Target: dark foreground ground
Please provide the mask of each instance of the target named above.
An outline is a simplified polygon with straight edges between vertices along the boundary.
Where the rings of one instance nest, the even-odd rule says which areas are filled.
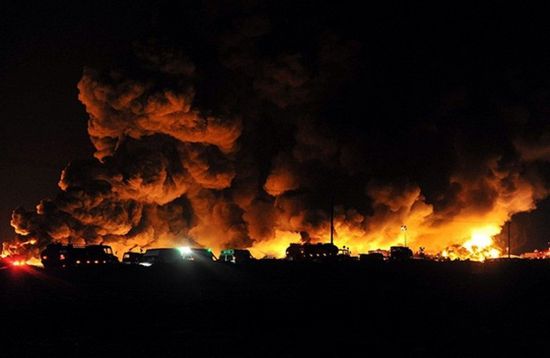
[[[217,264],[206,267],[188,265],[184,267],[157,269],[126,267],[50,272],[29,268],[12,268],[0,271],[0,357],[108,356],[249,357],[372,356],[523,356],[548,356],[550,348],[550,262],[460,263],[407,262],[367,266],[356,263],[324,265],[277,262],[259,262],[246,268]]]

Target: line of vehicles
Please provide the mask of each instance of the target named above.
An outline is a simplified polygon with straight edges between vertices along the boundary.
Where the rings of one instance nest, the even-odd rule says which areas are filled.
[[[304,243],[306,244],[293,243],[286,249],[286,259],[292,261],[310,261],[319,262],[342,261],[353,261],[358,260],[362,262],[380,262],[388,260],[398,261],[412,259],[414,254],[409,247],[401,246],[392,246],[389,251],[383,250],[372,250],[365,254],[361,254],[357,257],[351,256],[351,251],[348,247],[344,246],[340,249],[335,245],[331,243]]]
[[[205,248],[192,248],[188,247],[172,248],[155,248],[149,249],[144,252],[125,252],[120,263],[110,246],[106,245],[91,245],[80,247],[76,247],[72,245],[50,244],[41,253],[40,258],[42,263],[45,268],[61,268],[91,266],[122,264],[129,265],[138,265],[148,267],[156,265],[169,264],[175,264],[185,262],[194,262],[207,263],[217,261],[237,264],[255,260],[248,249],[232,249],[222,250],[219,259],[215,256],[211,249]]]
[[[90,245],[82,247],[77,247],[72,245],[50,244],[41,253],[40,258],[44,268],[61,268],[85,266],[112,265],[121,263],[127,265],[138,265],[147,267],[166,264],[175,264],[187,262],[209,263],[216,262],[235,264],[249,263],[255,259],[248,250],[234,248],[222,250],[219,257],[215,256],[211,249],[186,247],[174,248],[154,248],[148,249],[144,252],[125,252],[120,263],[110,246],[106,245]],[[341,249],[330,243],[293,243],[286,249],[286,260],[298,262],[343,262],[347,261],[380,262],[387,260],[408,260],[414,255],[408,247],[398,246],[391,247],[389,251],[374,251],[355,257],[351,256],[351,251],[345,246]]]

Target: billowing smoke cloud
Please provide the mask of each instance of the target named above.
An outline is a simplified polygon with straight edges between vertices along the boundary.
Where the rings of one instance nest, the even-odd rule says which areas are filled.
[[[403,114],[376,102],[369,80],[368,51],[358,42],[327,31],[301,47],[269,47],[278,27],[265,16],[245,16],[209,39],[215,59],[192,63],[191,54],[163,46],[140,45],[132,64],[103,72],[86,68],[78,85],[79,98],[89,115],[88,131],[95,150],[95,159],[73,162],[62,172],[57,198],[40,202],[35,211],[14,210],[12,221],[20,243],[37,240],[29,253],[35,256],[38,249],[51,241],[112,244],[120,253],[125,249],[195,244],[213,247],[252,247],[257,256],[269,254],[281,255],[290,242],[328,240],[331,204],[335,206],[336,244],[349,246],[357,253],[402,242],[405,234],[410,245],[437,252],[452,244],[466,242],[477,229],[495,235],[513,214],[534,209],[537,201],[548,195],[546,168],[550,150],[548,135],[543,131],[533,139],[530,120],[517,120],[521,110],[508,110],[495,99],[481,117],[475,103],[485,97],[460,91],[447,94],[428,116],[392,119]]]

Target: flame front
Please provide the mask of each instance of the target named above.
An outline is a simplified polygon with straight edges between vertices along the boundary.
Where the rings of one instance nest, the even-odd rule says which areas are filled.
[[[443,250],[440,254],[442,257],[454,260],[463,260],[484,261],[487,259],[496,258],[500,257],[502,253],[500,249],[496,247],[492,236],[499,234],[501,230],[497,225],[489,225],[481,228],[472,229],[471,238],[461,245],[453,245]]]

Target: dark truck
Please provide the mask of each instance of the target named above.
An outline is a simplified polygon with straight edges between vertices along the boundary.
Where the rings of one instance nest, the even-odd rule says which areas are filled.
[[[123,254],[122,263],[128,265],[138,265],[139,263],[141,258],[143,257],[144,253],[135,252],[131,252],[129,251]]]
[[[71,244],[67,245],[57,244],[49,244],[41,253],[41,262],[45,268],[61,268],[91,265],[105,265],[118,263],[118,258],[114,255],[111,247],[107,245],[90,245],[82,247],[75,247]]]
[[[385,258],[382,252],[370,252],[366,254],[360,254],[359,257],[359,261],[363,263],[380,263],[384,262]]]
[[[210,263],[216,260],[215,256],[210,248],[183,248],[181,252],[184,260],[187,261],[193,261],[201,263]]]
[[[249,250],[243,249],[226,249],[221,251],[218,261],[224,263],[231,263],[236,264],[247,263],[255,259],[251,254]]]
[[[403,261],[411,259],[413,257],[413,253],[411,249],[409,247],[403,246],[393,246],[391,247],[390,248],[390,260],[399,261]]]
[[[180,250],[176,248],[156,248],[154,249],[148,249],[139,260],[139,265],[147,267],[154,266],[158,266],[180,264],[184,261]]]
[[[203,263],[211,263],[216,259],[211,249],[205,248],[199,248],[181,247],[179,248],[160,248],[148,249],[145,253],[139,260],[139,265],[148,267],[151,266],[157,266],[179,264],[190,262]]]
[[[327,261],[336,259],[340,251],[337,246],[329,243],[318,243],[314,244],[308,243],[303,244],[293,243],[286,249],[286,256],[287,260],[294,261]]]

